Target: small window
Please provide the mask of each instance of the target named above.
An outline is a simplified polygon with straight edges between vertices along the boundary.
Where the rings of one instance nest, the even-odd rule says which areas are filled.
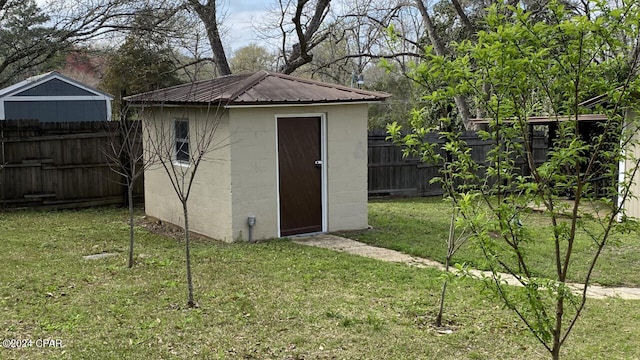
[[[190,158],[189,145],[189,131],[188,120],[184,119],[175,119],[175,157],[177,161],[182,162],[189,162]]]

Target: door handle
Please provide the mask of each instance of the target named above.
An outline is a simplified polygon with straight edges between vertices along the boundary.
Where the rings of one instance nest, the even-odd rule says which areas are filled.
[[[316,160],[314,163],[316,167],[321,167],[323,164],[322,160]]]

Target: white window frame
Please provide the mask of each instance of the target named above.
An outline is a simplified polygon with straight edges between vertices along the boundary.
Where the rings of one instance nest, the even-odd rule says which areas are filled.
[[[189,134],[189,118],[173,118],[173,153],[174,165],[183,166],[189,166],[191,158],[191,153]],[[187,143],[188,151],[186,153],[188,157],[186,160],[178,158],[179,149],[178,144],[179,142],[183,144]],[[178,124],[183,122],[187,124],[187,138],[178,138]]]

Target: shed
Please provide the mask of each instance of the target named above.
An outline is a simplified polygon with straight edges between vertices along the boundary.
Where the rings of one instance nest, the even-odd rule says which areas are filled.
[[[36,119],[42,122],[68,122],[91,121],[107,121],[111,119],[111,106],[112,96],[63,75],[55,71],[32,77],[13,85],[0,90],[0,120],[23,119]]]
[[[200,114],[220,105],[221,119],[216,132],[216,151],[200,166],[189,202],[190,228],[195,232],[224,241],[248,240],[250,217],[256,221],[252,227],[253,239],[272,238],[311,233],[366,228],[367,224],[367,136],[368,104],[385,100],[390,95],[263,71],[251,74],[231,75],[155,91],[125,98],[130,104],[145,108],[142,116],[173,125],[175,166],[180,166],[181,148],[191,128],[197,127]],[[145,210],[148,215],[173,224],[183,225],[181,206],[163,169],[156,167],[145,172]]]

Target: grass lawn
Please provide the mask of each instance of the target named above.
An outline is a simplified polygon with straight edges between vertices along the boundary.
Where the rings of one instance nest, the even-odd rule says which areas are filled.
[[[187,310],[182,244],[173,239],[150,233],[145,228],[137,227],[137,265],[132,269],[126,268],[127,234],[126,211],[119,209],[95,209],[81,211],[0,213],[0,237],[2,244],[0,255],[0,339],[32,339],[34,347],[21,349],[0,349],[0,359],[385,359],[546,359],[546,353],[528,334],[516,318],[480,292],[472,280],[461,280],[450,287],[445,317],[454,333],[441,335],[432,325],[440,285],[439,272],[378,261],[295,244],[285,240],[251,244],[223,244],[202,241],[194,243],[193,262],[195,293],[199,308]],[[609,300],[589,300],[587,310],[567,343],[564,354],[566,359],[637,359],[640,343],[640,307],[636,301]],[[62,348],[38,348],[36,339],[60,340]],[[96,260],[82,260],[83,255],[114,251],[117,256]]]
[[[450,206],[438,197],[374,200],[369,202],[369,224],[373,226],[373,230],[342,233],[342,235],[367,243],[397,250],[413,255],[444,262],[446,254],[446,243],[451,211]],[[593,281],[603,285],[640,287],[640,242],[637,234],[631,234],[623,237],[619,235],[612,237],[611,245],[607,247],[596,264]],[[536,212],[522,219],[528,231],[535,231],[537,240],[526,245],[527,255],[535,274],[542,277],[554,277],[555,270],[553,241],[551,241],[552,232],[547,219]],[[592,244],[585,234],[581,234],[575,244],[569,277],[572,281],[581,282],[581,275],[586,272],[593,253]],[[483,256],[476,248],[468,244],[461,248],[453,258],[454,263],[467,263],[475,267],[482,268]]]

